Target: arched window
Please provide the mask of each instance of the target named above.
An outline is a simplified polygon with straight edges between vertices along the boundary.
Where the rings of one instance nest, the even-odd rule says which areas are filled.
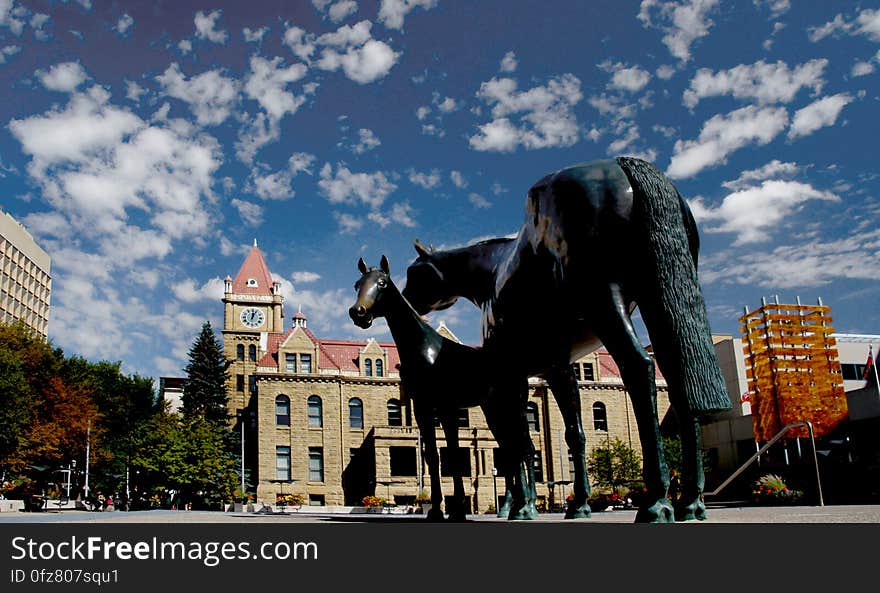
[[[317,395],[313,395],[308,398],[308,427],[322,428],[323,424],[322,403],[321,398]]]
[[[281,426],[290,426],[290,400],[288,396],[284,395],[280,395],[275,398],[276,416],[276,425]]]
[[[402,426],[402,415],[401,402],[396,399],[390,399],[387,403],[388,425],[391,426]]]
[[[592,407],[594,430],[606,432],[608,431],[606,408],[605,404],[601,402],[595,402]]]
[[[244,360],[244,344],[239,343],[236,348],[237,354],[237,360],[242,361]]]
[[[256,346],[252,344],[248,346],[248,356],[250,361],[254,361],[255,362],[257,360],[256,355],[257,349],[256,351]]]
[[[536,403],[532,402],[528,402],[526,406],[526,413],[527,421],[529,428],[532,432],[540,432],[538,414],[538,407]]]
[[[383,363],[381,359],[376,359],[375,363],[376,375],[378,377],[383,377]]]
[[[349,424],[351,429],[364,429],[363,410],[363,403],[361,399],[357,398],[352,398],[349,402]]]
[[[372,360],[370,359],[364,359],[364,372],[366,376],[371,376],[373,375],[372,368]]]

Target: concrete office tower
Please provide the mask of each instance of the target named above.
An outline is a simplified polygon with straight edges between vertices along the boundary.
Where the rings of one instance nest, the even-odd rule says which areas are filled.
[[[9,324],[19,319],[45,339],[48,332],[51,284],[50,267],[51,261],[49,255],[37,245],[33,238],[22,225],[6,212],[0,212],[0,322]]]

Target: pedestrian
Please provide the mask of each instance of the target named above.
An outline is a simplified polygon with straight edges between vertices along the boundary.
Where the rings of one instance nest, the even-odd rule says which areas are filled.
[[[667,493],[667,497],[672,503],[676,502],[679,496],[680,492],[680,482],[676,470],[672,468],[669,473],[669,485]]]

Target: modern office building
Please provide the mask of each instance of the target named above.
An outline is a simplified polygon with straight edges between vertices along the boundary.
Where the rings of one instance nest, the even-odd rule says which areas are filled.
[[[33,238],[22,225],[6,212],[0,212],[0,322],[9,323],[20,320],[45,339],[47,337],[50,306],[51,280],[50,272],[51,262],[49,255],[37,245]]]
[[[422,488],[428,489],[427,473],[419,451],[419,432],[414,419],[412,404],[401,392],[396,345],[389,342],[340,340],[317,337],[308,327],[307,316],[300,311],[284,326],[283,299],[258,247],[254,245],[235,278],[227,277],[225,284],[223,342],[231,376],[228,386],[230,413],[244,424],[246,468],[259,500],[271,504],[282,494],[300,493],[310,505],[355,505],[366,495],[376,495],[401,504],[411,503]],[[600,349],[575,363],[588,450],[617,438],[641,452],[635,417],[618,369],[606,351]],[[534,461],[539,499],[561,505],[572,476],[561,413],[543,381],[530,380],[527,418],[536,453]],[[460,445],[467,450],[465,487],[471,510],[485,512],[503,493],[503,481],[492,474],[498,447],[479,408],[460,411]],[[664,417],[669,407],[664,380],[658,376],[660,418]],[[442,475],[449,457],[442,431],[438,431]],[[452,493],[452,479],[443,477],[444,493]],[[455,340],[454,334],[441,323],[438,331]]]

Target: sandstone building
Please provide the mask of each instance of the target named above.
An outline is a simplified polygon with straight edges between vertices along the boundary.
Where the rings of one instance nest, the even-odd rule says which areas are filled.
[[[42,337],[47,338],[50,301],[51,283],[50,269],[51,263],[49,255],[37,245],[32,236],[11,216],[5,212],[0,212],[0,322],[8,324],[20,320]]]
[[[281,287],[273,279],[256,243],[235,278],[225,278],[223,342],[231,377],[228,385],[230,413],[244,424],[246,468],[259,501],[273,504],[281,494],[300,493],[309,505],[357,505],[365,495],[374,494],[399,504],[411,504],[421,488],[428,489],[428,477],[419,452],[419,435],[411,403],[401,394],[396,345],[371,339],[360,341],[326,339],[313,335],[303,312],[295,313],[285,328]],[[607,353],[603,349],[579,360],[574,366],[578,379],[588,451],[599,444],[618,438],[640,451],[636,421],[618,369]],[[571,477],[571,464],[564,440],[564,423],[554,400],[543,381],[531,380],[527,417],[536,452],[534,461],[540,499],[561,504]],[[492,475],[497,446],[479,408],[460,411],[460,445],[467,449],[466,493],[473,512],[483,512],[503,494],[503,480]],[[658,377],[660,418],[669,409],[664,382]],[[441,431],[437,433],[441,453],[441,474],[448,457]],[[443,478],[444,492],[452,494],[452,478]],[[440,331],[455,339],[451,331],[441,324]]]

